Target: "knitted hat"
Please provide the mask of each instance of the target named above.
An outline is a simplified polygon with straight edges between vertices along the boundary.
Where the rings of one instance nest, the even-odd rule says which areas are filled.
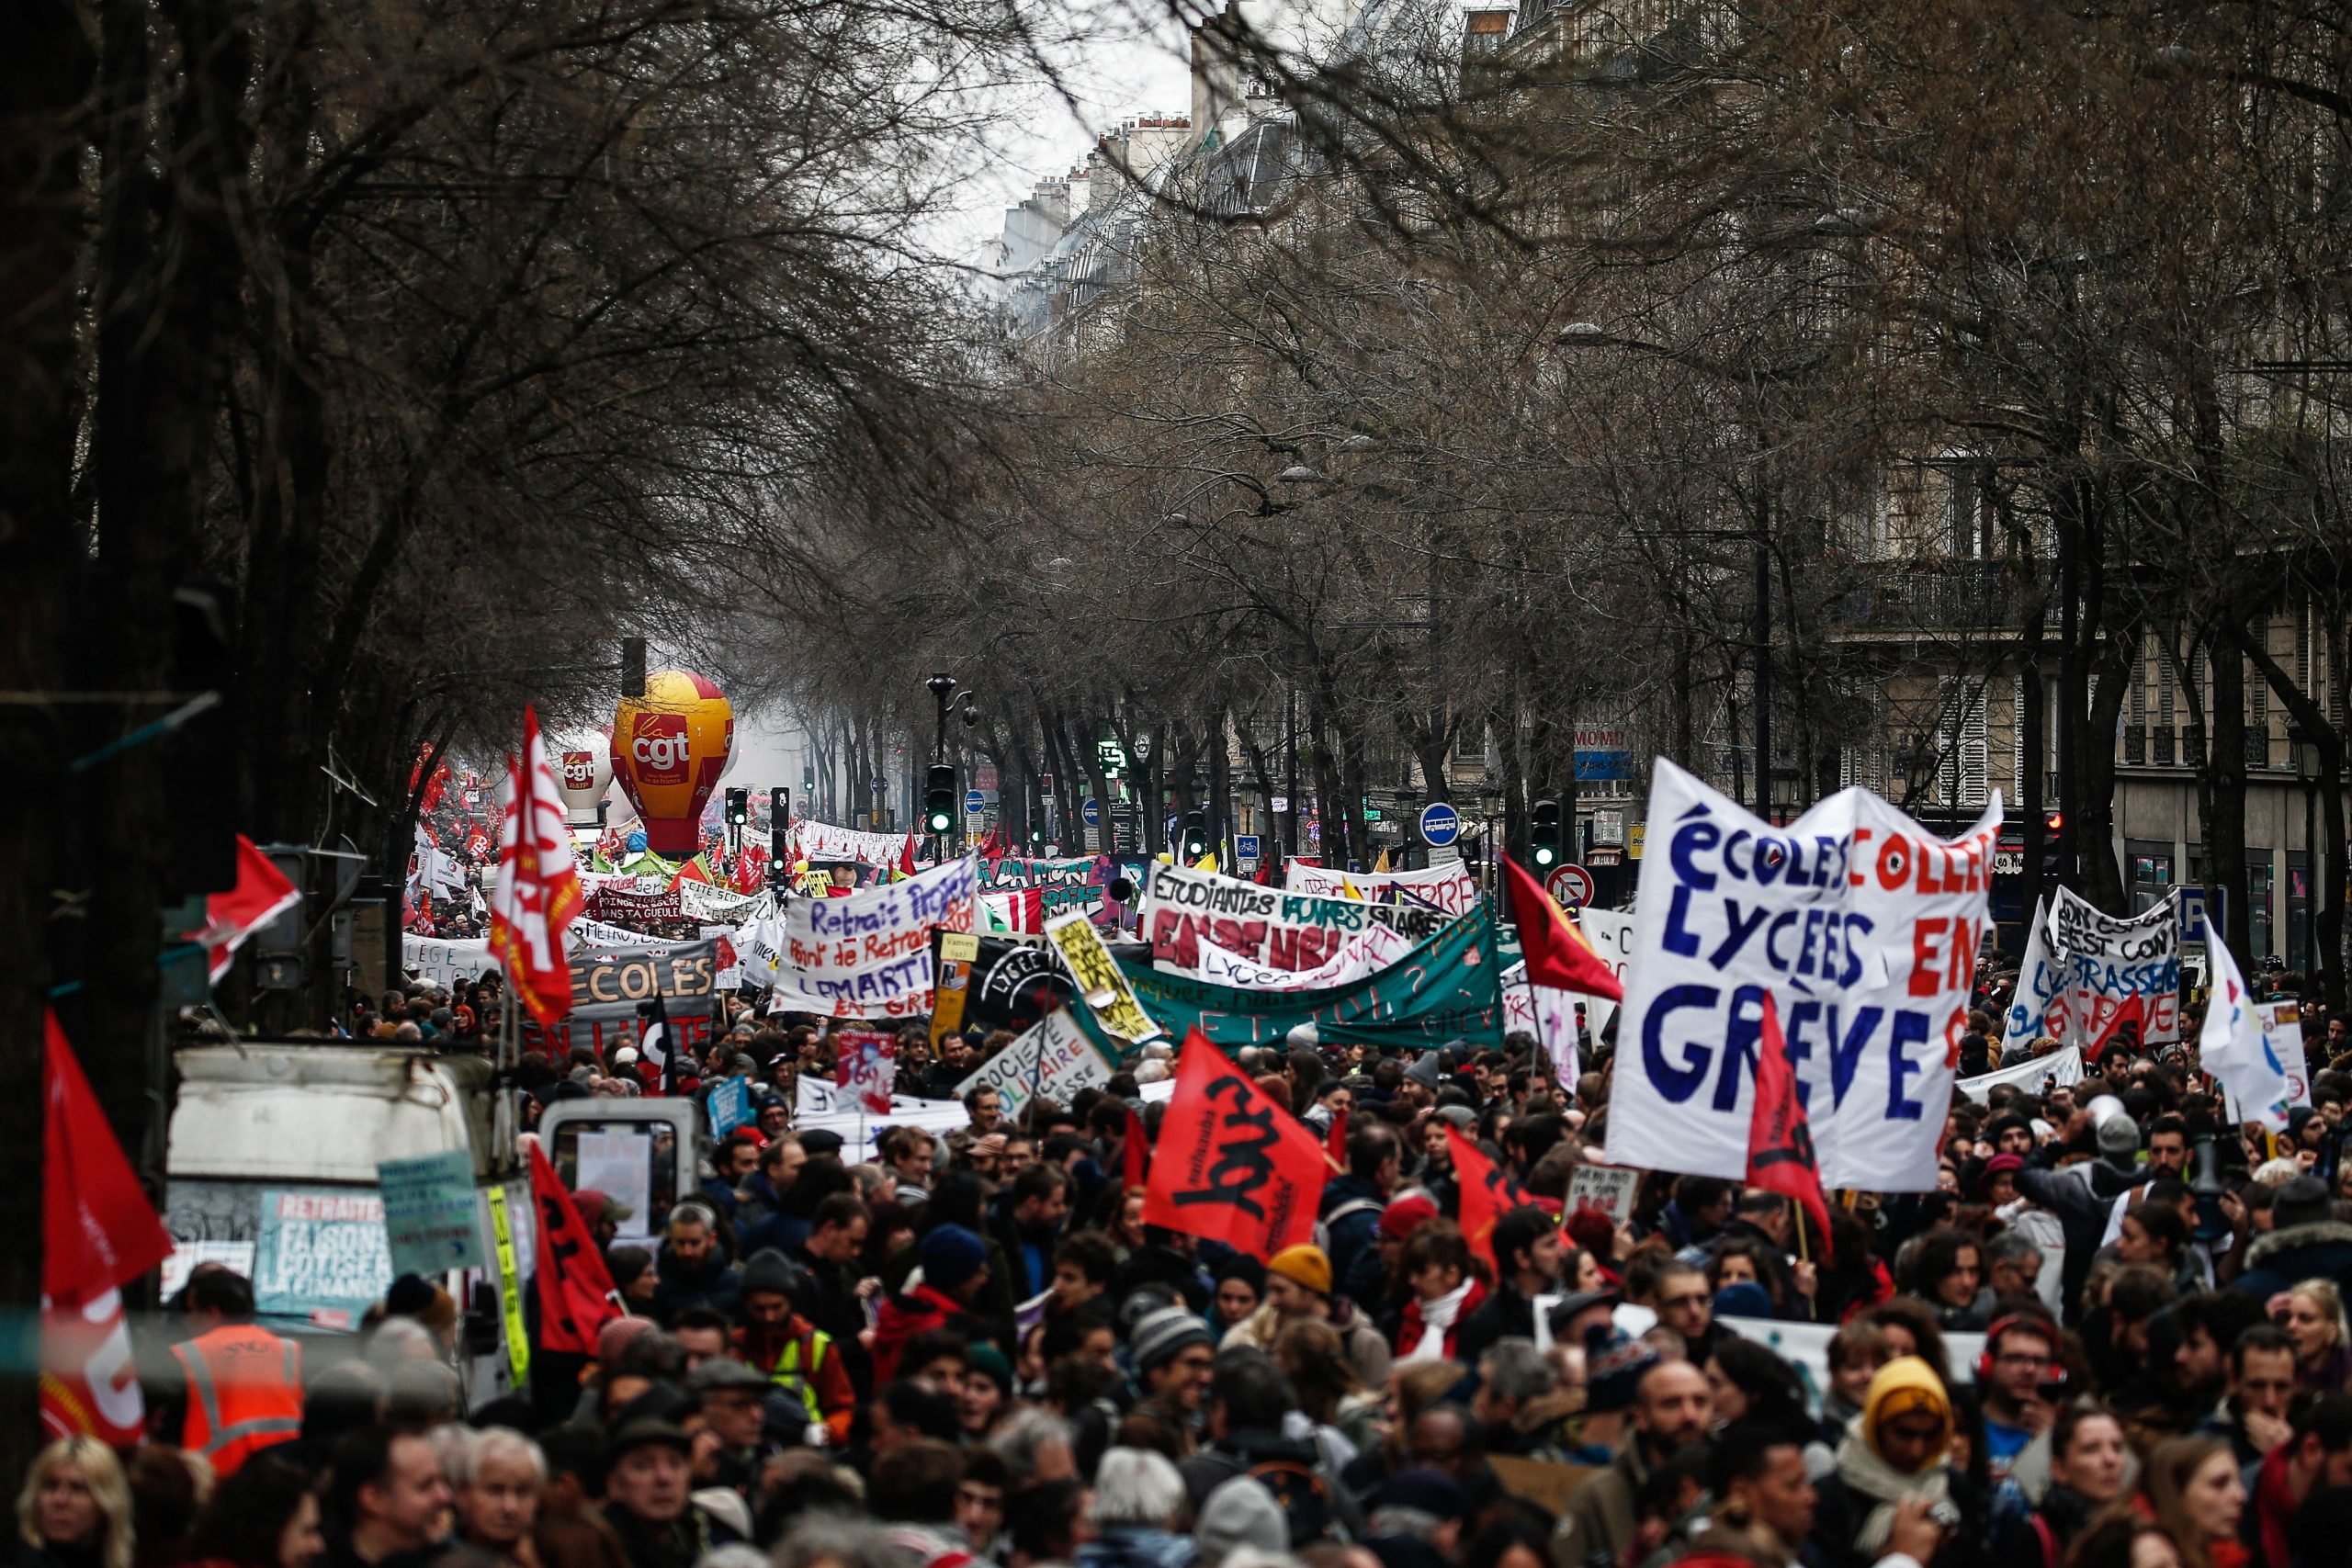
[[[1212,1345],[1212,1337],[1203,1321],[1185,1307],[1170,1306],[1150,1313],[1135,1325],[1130,1334],[1130,1349],[1138,1372],[1149,1371],[1169,1361],[1189,1347]]]
[[[2127,1114],[2115,1114],[2099,1122],[2097,1131],[2098,1146],[2103,1155],[2113,1156],[2128,1156],[2136,1153],[2141,1146],[2141,1133],[2137,1123]]]
[[[2277,1190],[2272,1205],[2274,1233],[2295,1226],[2325,1223],[2334,1217],[2326,1184],[2317,1178],[2307,1175],[2299,1175]]]
[[[741,1292],[744,1297],[762,1292],[779,1294],[797,1301],[803,1294],[800,1271],[786,1255],[774,1248],[761,1248],[746,1259],[741,1269]]]
[[[1332,1285],[1332,1270],[1329,1258],[1321,1248],[1307,1243],[1285,1248],[1276,1254],[1267,1264],[1268,1274],[1283,1277],[1317,1294],[1329,1294]]]
[[[1405,1077],[1433,1090],[1441,1081],[1441,1066],[1437,1053],[1425,1050],[1406,1070]]]
[[[917,1252],[926,1283],[942,1292],[953,1292],[984,1270],[988,1260],[987,1245],[979,1235],[963,1226],[950,1224],[937,1226],[923,1237]]]
[[[1393,1200],[1383,1213],[1377,1228],[1381,1237],[1393,1240],[1405,1240],[1423,1224],[1439,1216],[1439,1210],[1434,1201],[1425,1195],[1414,1194]]]
[[[1236,1252],[1212,1270],[1213,1283],[1220,1285],[1229,1279],[1238,1279],[1247,1283],[1254,1293],[1263,1295],[1266,1273],[1263,1263],[1245,1254]]]
[[[1771,1319],[1775,1314],[1770,1294],[1761,1284],[1751,1280],[1742,1280],[1725,1286],[1715,1292],[1713,1302],[1713,1313],[1717,1316],[1733,1316]]]
[[[1287,1552],[1291,1545],[1287,1516],[1264,1483],[1245,1474],[1225,1481],[1209,1492],[1201,1507],[1195,1536],[1200,1562],[1216,1565],[1235,1551],[1247,1546],[1272,1556]]]
[[[1661,1358],[1644,1341],[1610,1329],[1587,1339],[1587,1406],[1596,1414],[1628,1410],[1634,1403],[1642,1378]]]
[[[1993,1177],[2004,1173],[2014,1173],[2024,1168],[2025,1162],[2021,1156],[2012,1154],[2000,1154],[1985,1162],[1981,1177],[1987,1181]]]
[[[2002,1134],[2012,1129],[2030,1130],[2030,1123],[2025,1116],[2014,1111],[2007,1111],[1994,1117],[1985,1124],[1981,1135],[1984,1141],[1997,1147]]]
[[[1931,1368],[1921,1358],[1906,1356],[1889,1360],[1874,1376],[1865,1394],[1860,1420],[1862,1438],[1882,1460],[1886,1456],[1878,1448],[1878,1436],[1884,1424],[1913,1412],[1925,1412],[1937,1418],[1942,1432],[1921,1471],[1943,1460],[1954,1427],[1951,1399]]]
[[[971,1346],[968,1360],[970,1371],[988,1377],[998,1385],[1001,1393],[1010,1397],[1013,1391],[1013,1377],[1012,1366],[1004,1354],[992,1344],[982,1342]]]

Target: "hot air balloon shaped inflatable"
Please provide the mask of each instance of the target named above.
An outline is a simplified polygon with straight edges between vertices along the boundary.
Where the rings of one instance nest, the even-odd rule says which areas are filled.
[[[585,729],[568,732],[559,738],[555,761],[569,827],[590,828],[599,826],[598,807],[613,779],[612,751],[609,735],[600,730]]]
[[[731,757],[733,728],[731,705],[709,680],[689,671],[663,671],[649,675],[643,698],[623,698],[616,710],[610,746],[612,773],[638,810],[653,852],[673,860],[690,857],[699,850],[698,818]]]

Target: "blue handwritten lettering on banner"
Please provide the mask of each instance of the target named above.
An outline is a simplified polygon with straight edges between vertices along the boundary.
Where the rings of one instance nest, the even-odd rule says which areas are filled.
[[[1668,762],[1657,765],[1648,820],[1669,823],[1663,852],[1645,858],[1637,894],[1634,953],[1620,1034],[1640,1071],[1621,1073],[1611,1103],[1610,1151],[1618,1163],[1736,1179],[1744,1174],[1763,996],[1774,995],[1828,1182],[1895,1190],[1933,1189],[1937,1150],[1986,909],[1996,809],[1968,835],[1950,842],[1931,835],[1879,798],[1853,789],[1819,804],[1788,829],[1768,825]]]

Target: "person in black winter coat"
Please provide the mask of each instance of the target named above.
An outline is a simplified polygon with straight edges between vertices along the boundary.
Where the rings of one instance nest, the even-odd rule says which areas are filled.
[[[2069,1120],[2063,1140],[2037,1150],[2016,1177],[2018,1192],[2057,1217],[2065,1235],[2062,1299],[2071,1323],[2078,1308],[2082,1286],[2103,1243],[2115,1200],[2140,1179],[2135,1162],[2141,1140],[2138,1126],[2125,1115],[2114,1115],[2093,1132],[2087,1110],[2077,1110]],[[2061,1169],[2055,1167],[2062,1154],[2097,1151],[2097,1157]]]
[[[1496,1341],[1505,1337],[1534,1337],[1533,1296],[1558,1291],[1565,1257],[1556,1223],[1540,1209],[1526,1205],[1504,1214],[1495,1224],[1490,1239],[1501,1277],[1487,1302],[1463,1322],[1455,1337],[1456,1359],[1471,1367]]]
[[[733,1321],[740,1318],[740,1274],[718,1249],[710,1213],[695,1203],[681,1203],[671,1214],[668,1232],[656,1259],[657,1282],[651,1304],[653,1317],[666,1327],[679,1313],[695,1306],[707,1306]]]
[[[1347,1140],[1348,1173],[1329,1182],[1319,1209],[1328,1237],[1327,1253],[1341,1292],[1368,1299],[1356,1286],[1378,1284],[1376,1235],[1378,1222],[1400,1178],[1402,1147],[1396,1132],[1383,1122],[1369,1122],[1350,1131]]]
[[[2339,1288],[2352,1292],[2352,1226],[2335,1220],[2325,1185],[2315,1177],[2299,1176],[2278,1189],[2272,1203],[2273,1230],[2255,1241],[2247,1253],[2245,1271],[2229,1287],[2261,1303],[2307,1279],[2323,1278],[2335,1281]]]

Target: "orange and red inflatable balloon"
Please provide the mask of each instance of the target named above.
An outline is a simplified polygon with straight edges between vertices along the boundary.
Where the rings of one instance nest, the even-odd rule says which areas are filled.
[[[690,857],[699,850],[699,818],[730,758],[734,732],[731,705],[709,680],[686,671],[663,671],[649,675],[643,698],[623,698],[616,713],[611,743],[612,773],[639,811],[651,852],[672,858]]]

